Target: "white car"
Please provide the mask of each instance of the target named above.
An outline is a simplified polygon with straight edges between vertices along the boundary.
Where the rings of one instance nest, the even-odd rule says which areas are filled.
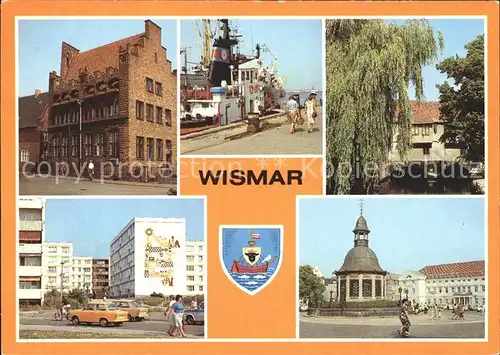
[[[184,312],[184,319],[186,323],[187,324],[192,325],[198,323],[204,323],[204,317],[205,319],[204,310],[204,302],[202,302],[197,309],[186,309]]]

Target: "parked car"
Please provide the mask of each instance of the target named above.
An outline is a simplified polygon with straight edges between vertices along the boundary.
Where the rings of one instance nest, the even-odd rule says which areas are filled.
[[[68,316],[68,320],[74,324],[74,325],[99,323],[103,327],[109,326],[111,324],[119,326],[128,321],[128,312],[119,310],[117,303],[110,303],[103,301],[90,301],[83,309],[71,310]]]
[[[120,310],[128,312],[128,321],[141,321],[149,317],[149,309],[140,302],[136,301],[132,299],[122,299],[118,300],[113,300],[113,302],[117,304]]]
[[[205,314],[204,313],[204,302],[203,302],[195,309],[186,309],[184,312],[184,319],[186,323],[187,324],[192,325],[198,323],[204,323]]]

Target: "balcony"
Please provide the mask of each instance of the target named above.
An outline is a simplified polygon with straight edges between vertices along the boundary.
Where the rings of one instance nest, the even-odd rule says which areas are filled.
[[[40,266],[19,266],[18,273],[19,276],[41,276],[42,274],[42,267]]]
[[[42,297],[42,290],[40,289],[18,289],[18,298],[21,299],[41,299]]]
[[[19,220],[19,230],[22,231],[42,231],[43,229],[43,222],[41,221],[25,221],[21,220],[20,222]]]
[[[42,244],[27,244],[19,243],[19,254],[41,254],[42,252]]]

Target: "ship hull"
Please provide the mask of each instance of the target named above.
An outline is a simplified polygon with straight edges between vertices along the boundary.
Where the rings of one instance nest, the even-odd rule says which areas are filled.
[[[231,270],[232,273],[243,274],[263,274],[267,273],[268,268],[272,263],[276,261],[276,258],[272,258],[270,261],[263,265],[253,266],[249,266],[240,264],[236,261],[234,261]]]

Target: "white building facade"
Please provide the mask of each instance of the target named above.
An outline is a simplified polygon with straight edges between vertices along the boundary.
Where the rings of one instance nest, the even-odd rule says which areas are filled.
[[[72,281],[71,279],[73,289],[85,290],[91,293],[92,289],[92,257],[78,257],[74,256],[72,266]]]
[[[110,287],[109,297],[135,297],[148,296],[154,293],[162,293],[163,295],[186,294],[187,287],[186,256],[186,220],[182,218],[133,218],[110,243]]]
[[[204,294],[204,280],[205,276],[204,272],[205,268],[205,255],[204,250],[205,246],[203,241],[186,241],[186,279],[187,285],[185,294],[190,295]]]
[[[18,242],[17,274],[18,278],[17,296],[20,304],[33,304],[42,305],[44,295],[43,260],[43,244],[45,240],[45,199],[35,199],[21,198],[18,202],[18,209],[19,213],[18,222],[19,229]]]
[[[420,271],[426,275],[426,288],[428,303],[441,305],[448,304],[446,305],[460,304],[468,306],[485,306],[485,296],[486,292],[485,275],[485,261],[477,261],[463,262],[451,264],[434,265],[425,267]]]
[[[45,291],[49,291],[55,289],[59,291],[69,292],[73,287],[73,274],[72,276],[73,268],[73,247],[72,243],[66,242],[47,242],[43,244],[43,252],[44,256],[43,261],[43,270]]]
[[[423,304],[427,303],[426,284],[426,275],[420,272],[416,271],[405,271],[399,275],[399,289],[401,289],[401,297],[406,298],[413,304]]]

